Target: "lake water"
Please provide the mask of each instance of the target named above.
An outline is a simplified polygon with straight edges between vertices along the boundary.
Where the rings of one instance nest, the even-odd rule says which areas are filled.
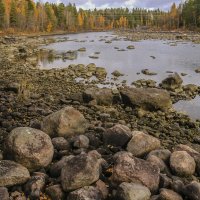
[[[65,36],[53,36],[59,40],[67,36],[67,41],[55,43],[45,46],[45,48],[54,50],[60,53],[69,51],[70,50],[77,50],[81,48],[86,48],[86,52],[78,52],[76,60],[66,60],[58,59],[49,61],[46,59],[41,59],[39,63],[40,67],[45,69],[54,68],[64,68],[71,64],[85,64],[94,63],[99,67],[105,67],[108,73],[108,79],[112,78],[111,74],[115,69],[126,75],[120,78],[120,81],[126,80],[128,85],[139,79],[151,79],[156,81],[159,83],[170,74],[166,72],[169,71],[188,74],[182,78],[185,84],[194,83],[192,84],[200,85],[200,75],[195,72],[196,68],[200,67],[200,45],[189,42],[180,42],[157,40],[145,40],[134,42],[125,40],[125,38],[117,36],[110,32],[98,32],[96,33],[69,34]],[[188,107],[194,106],[195,109],[191,112],[199,111],[199,106],[200,98],[198,98],[185,106],[182,107],[178,105],[176,107],[180,110],[185,111],[190,114]],[[148,76],[140,73],[142,69],[147,69],[158,74],[154,76]],[[200,119],[200,112],[192,116]],[[93,59],[88,57],[93,55],[98,56],[98,59]],[[135,49],[126,49],[130,45],[134,45]],[[179,102],[182,106],[184,102]],[[95,54],[95,52],[99,52],[99,54]]]

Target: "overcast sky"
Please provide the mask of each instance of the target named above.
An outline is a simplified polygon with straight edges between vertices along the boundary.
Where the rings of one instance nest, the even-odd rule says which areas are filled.
[[[178,4],[182,1],[185,1],[183,0],[47,0],[50,2],[59,3],[63,2],[62,3],[68,4],[69,2],[71,3],[75,3],[78,8],[88,9],[101,8],[122,7],[126,7],[130,8],[137,7],[146,8],[150,9],[159,8],[164,10],[168,10],[174,1],[177,5]],[[44,1],[46,0],[42,0]]]

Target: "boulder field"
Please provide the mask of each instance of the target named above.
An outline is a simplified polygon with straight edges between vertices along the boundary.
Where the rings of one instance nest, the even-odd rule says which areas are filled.
[[[198,181],[198,174],[200,174],[200,153],[189,146],[183,144],[179,144],[175,146],[170,150],[164,148],[160,140],[146,132],[131,129],[125,125],[117,124],[112,127],[103,129],[96,130],[99,136],[88,134],[90,129],[89,123],[79,111],[72,107],[64,107],[64,108],[45,117],[41,122],[41,130],[29,127],[19,127],[14,129],[10,132],[5,140],[4,145],[3,157],[0,161],[0,196],[2,200],[13,199],[38,199],[45,198],[55,200],[71,200],[75,199],[86,200],[116,199],[125,200],[181,200],[186,199],[199,200],[200,196],[200,184]],[[95,137],[98,137],[99,142],[95,141]]]

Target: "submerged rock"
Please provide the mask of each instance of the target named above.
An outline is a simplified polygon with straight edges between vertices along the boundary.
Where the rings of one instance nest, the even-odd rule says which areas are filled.
[[[113,72],[112,71],[112,75],[116,77],[124,76],[123,75],[123,74],[116,70]]]
[[[144,109],[145,110],[155,111],[156,110],[161,110],[165,111],[171,108],[172,106],[172,104],[170,96],[168,92],[164,90],[160,89],[152,88],[137,88],[125,87],[120,90],[121,96],[122,96],[122,100],[125,105],[129,105],[135,107],[140,107]]]
[[[127,46],[127,49],[131,50],[129,49],[135,49],[135,46],[131,45],[128,45],[130,46]]]
[[[45,117],[42,123],[42,130],[48,134],[52,137],[58,137],[56,136],[63,137],[67,137],[79,134],[84,134],[86,129],[87,129],[88,124],[86,120],[82,114],[77,110],[72,107],[66,107],[62,109],[61,110],[51,114],[49,116]]]
[[[7,160],[4,160],[0,161],[0,187],[6,187],[23,184],[27,182],[30,177],[30,175],[28,169],[21,165],[15,162]]]
[[[32,171],[48,166],[51,163],[53,156],[54,151],[52,143],[50,137],[45,133],[39,130],[27,127],[19,127],[21,128],[16,128],[9,134],[7,139],[5,143],[5,147],[6,155],[10,158],[14,159],[17,162],[28,168],[31,172]]]
[[[85,49],[87,48],[83,47],[77,50],[80,52],[85,52],[87,50]]]
[[[140,72],[146,75],[158,75],[156,74],[158,73],[152,72],[148,69],[144,69]]]

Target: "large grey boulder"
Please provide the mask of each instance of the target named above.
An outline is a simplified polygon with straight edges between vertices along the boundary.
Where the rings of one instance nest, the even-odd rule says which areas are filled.
[[[53,157],[54,151],[54,150],[50,137],[45,133],[39,130],[27,127],[20,127],[12,130],[11,132],[8,136],[5,142],[5,151],[8,158],[12,159],[26,167],[31,171],[32,171],[48,166],[51,162]]]
[[[114,157],[114,162],[113,173],[111,179],[114,184],[119,184],[123,182],[139,182],[150,189],[150,191],[154,193],[158,190],[160,177],[160,172],[159,168],[153,165],[149,162],[135,157],[130,153],[126,152],[119,152],[121,153],[117,153]]]
[[[151,195],[151,193],[149,189],[141,184],[137,183],[128,183],[124,182],[120,184],[117,190],[116,199],[121,200],[149,200]]]
[[[62,169],[61,174],[61,181],[63,189],[66,192],[78,189],[85,186],[88,186],[97,181],[99,178],[100,173],[101,157],[96,151],[92,151],[87,154],[82,154],[74,157],[67,161]]]
[[[189,155],[186,151],[176,151],[172,153],[170,159],[170,166],[173,172],[178,175],[181,176],[189,176],[193,175],[195,171],[196,165],[194,158]]]
[[[21,165],[13,161],[6,160],[2,160],[1,162],[0,160],[0,187],[6,187],[23,184],[27,182],[29,180],[30,176],[28,169]]]
[[[160,148],[161,144],[159,140],[156,138],[152,136],[151,136],[139,131],[134,131],[133,134],[133,136],[127,146],[127,151],[131,152],[134,156],[139,157],[143,156],[156,149]]]
[[[118,124],[113,127],[106,130],[103,134],[103,139],[105,144],[111,145],[119,147],[124,147],[130,140],[132,136],[132,132],[131,131],[128,127],[123,125]]]
[[[145,110],[155,111],[156,110],[161,110],[165,111],[172,107],[172,104],[169,93],[166,91],[161,89],[151,88],[137,88],[125,87],[120,90],[121,95],[123,103],[126,105],[128,105],[134,107],[139,107]]]
[[[66,107],[56,112],[51,114],[48,116],[44,118],[42,125],[42,130],[46,133],[50,135],[52,137],[68,137],[79,134],[84,134],[86,129],[87,129],[88,125],[87,121],[81,113],[77,110],[72,107]]]

